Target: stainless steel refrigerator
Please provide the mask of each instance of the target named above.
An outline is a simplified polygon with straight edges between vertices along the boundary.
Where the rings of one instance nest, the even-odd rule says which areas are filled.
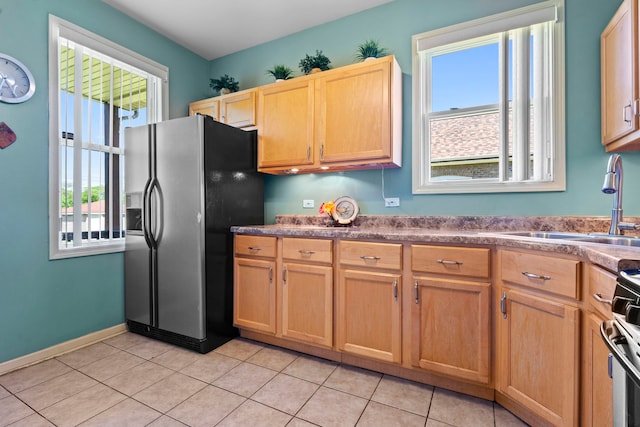
[[[230,231],[232,225],[264,224],[264,204],[263,176],[257,172],[257,131],[244,131],[215,121],[209,117],[198,115],[125,129],[125,176],[126,210],[125,267],[125,311],[128,330],[205,353],[235,337],[238,331],[233,327],[233,237]]]

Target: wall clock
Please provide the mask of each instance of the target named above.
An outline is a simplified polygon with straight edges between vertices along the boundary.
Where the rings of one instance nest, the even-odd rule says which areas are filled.
[[[352,223],[358,215],[359,208],[355,200],[350,197],[344,196],[335,200],[335,207],[333,215],[334,220],[340,224],[346,225]]]
[[[35,81],[32,74],[26,66],[16,59],[6,54],[0,53],[0,101],[7,103],[20,103],[26,101],[32,97],[35,92]]]

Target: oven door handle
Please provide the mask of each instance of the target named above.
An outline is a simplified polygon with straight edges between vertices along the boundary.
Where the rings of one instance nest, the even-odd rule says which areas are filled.
[[[621,347],[623,345],[627,343],[626,337],[620,333],[613,320],[607,320],[601,324],[600,329],[601,334],[605,343],[613,355],[626,372],[628,376],[632,379],[636,386],[640,388],[640,372],[627,357]]]

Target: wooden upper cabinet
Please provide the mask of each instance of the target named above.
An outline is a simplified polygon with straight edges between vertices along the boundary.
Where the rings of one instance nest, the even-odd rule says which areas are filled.
[[[623,151],[640,150],[640,136],[638,115],[640,98],[638,93],[639,75],[638,36],[638,0],[625,0],[620,7],[601,35],[601,90],[602,142],[605,147],[606,151]]]
[[[208,115],[221,122],[238,128],[251,127],[256,126],[256,88],[242,91],[216,97],[206,99],[194,102],[189,105],[189,115],[193,115],[198,113]]]
[[[312,151],[313,135],[313,98],[314,82],[306,78],[299,78],[264,86],[258,89],[258,169],[265,172],[265,168],[277,168],[281,170],[302,165],[309,165],[313,163]]]
[[[260,87],[258,99],[259,157],[258,167],[261,172],[276,174],[362,169],[401,166],[402,124],[401,80],[402,73],[394,57],[388,56]]]

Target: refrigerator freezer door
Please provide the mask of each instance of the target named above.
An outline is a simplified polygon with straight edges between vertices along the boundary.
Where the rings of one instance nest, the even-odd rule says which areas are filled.
[[[158,185],[154,191],[153,198],[159,212],[155,215],[158,221],[155,230],[155,237],[158,243],[157,255],[158,283],[158,328],[198,339],[204,339],[206,335],[205,311],[204,227],[203,116],[192,116],[156,124],[156,170]]]
[[[125,242],[125,310],[126,318],[147,325],[152,325],[151,270],[151,251],[145,239],[142,227],[143,193],[150,179],[150,127],[126,128],[125,133],[125,173],[127,178],[125,184],[127,207],[127,226]],[[132,221],[131,215],[139,216],[139,220]]]

